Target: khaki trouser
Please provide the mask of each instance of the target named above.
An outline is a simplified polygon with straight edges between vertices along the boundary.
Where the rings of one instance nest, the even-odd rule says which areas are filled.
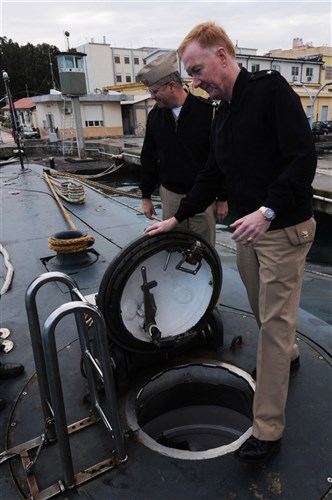
[[[176,227],[196,232],[208,241],[211,245],[215,245],[216,231],[215,206],[213,202],[205,211],[185,220]],[[172,192],[161,185],[159,190],[162,202],[163,220],[173,217],[179,207],[181,200],[185,195]]]
[[[285,426],[285,409],[288,390],[290,362],[299,355],[298,348],[294,345],[298,310],[305,262],[306,257],[314,238],[316,221],[312,218],[302,223],[284,229],[266,232],[253,247],[237,246],[237,263],[241,278],[246,288],[250,304],[260,329],[259,333],[257,351],[257,373],[253,412],[253,434],[256,438],[264,440],[276,440],[281,437]]]

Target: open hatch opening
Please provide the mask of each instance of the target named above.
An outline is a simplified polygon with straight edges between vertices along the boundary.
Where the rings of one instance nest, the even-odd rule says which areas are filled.
[[[251,432],[254,383],[249,374],[231,365],[224,363],[209,364],[203,363],[193,363],[169,368],[159,373],[135,388],[128,401],[127,416],[130,427],[137,432],[140,440],[148,447],[165,455],[187,459],[198,459],[211,458],[229,453],[238,448]]]

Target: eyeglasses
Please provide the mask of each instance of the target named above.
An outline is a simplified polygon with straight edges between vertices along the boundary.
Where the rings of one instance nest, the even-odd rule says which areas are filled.
[[[169,82],[166,83],[161,85],[155,89],[149,88],[148,87],[148,91],[149,91],[151,95],[155,95],[159,92],[161,88],[167,86]]]

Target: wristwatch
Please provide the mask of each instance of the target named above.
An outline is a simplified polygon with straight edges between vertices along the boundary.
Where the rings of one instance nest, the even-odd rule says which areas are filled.
[[[259,209],[259,210],[262,214],[265,220],[269,221],[270,223],[274,219],[276,215],[273,209],[263,206],[262,205]]]

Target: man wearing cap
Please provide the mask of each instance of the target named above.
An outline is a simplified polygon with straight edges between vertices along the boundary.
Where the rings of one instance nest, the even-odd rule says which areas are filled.
[[[190,94],[183,86],[178,68],[178,59],[175,50],[159,56],[141,69],[137,76],[140,81],[147,86],[156,103],[148,116],[144,141],[141,153],[141,176],[142,208],[147,218],[153,219],[156,214],[151,198],[152,194],[159,185],[159,192],[161,197],[164,220],[170,217],[177,211],[181,200],[191,189],[198,173],[204,166],[207,159],[210,147],[210,132],[214,114],[214,106],[211,101]],[[213,245],[215,242],[215,227],[216,219],[220,221],[227,215],[226,193],[221,189],[217,196],[216,202],[211,204],[205,211],[183,221],[180,227],[197,232]]]

